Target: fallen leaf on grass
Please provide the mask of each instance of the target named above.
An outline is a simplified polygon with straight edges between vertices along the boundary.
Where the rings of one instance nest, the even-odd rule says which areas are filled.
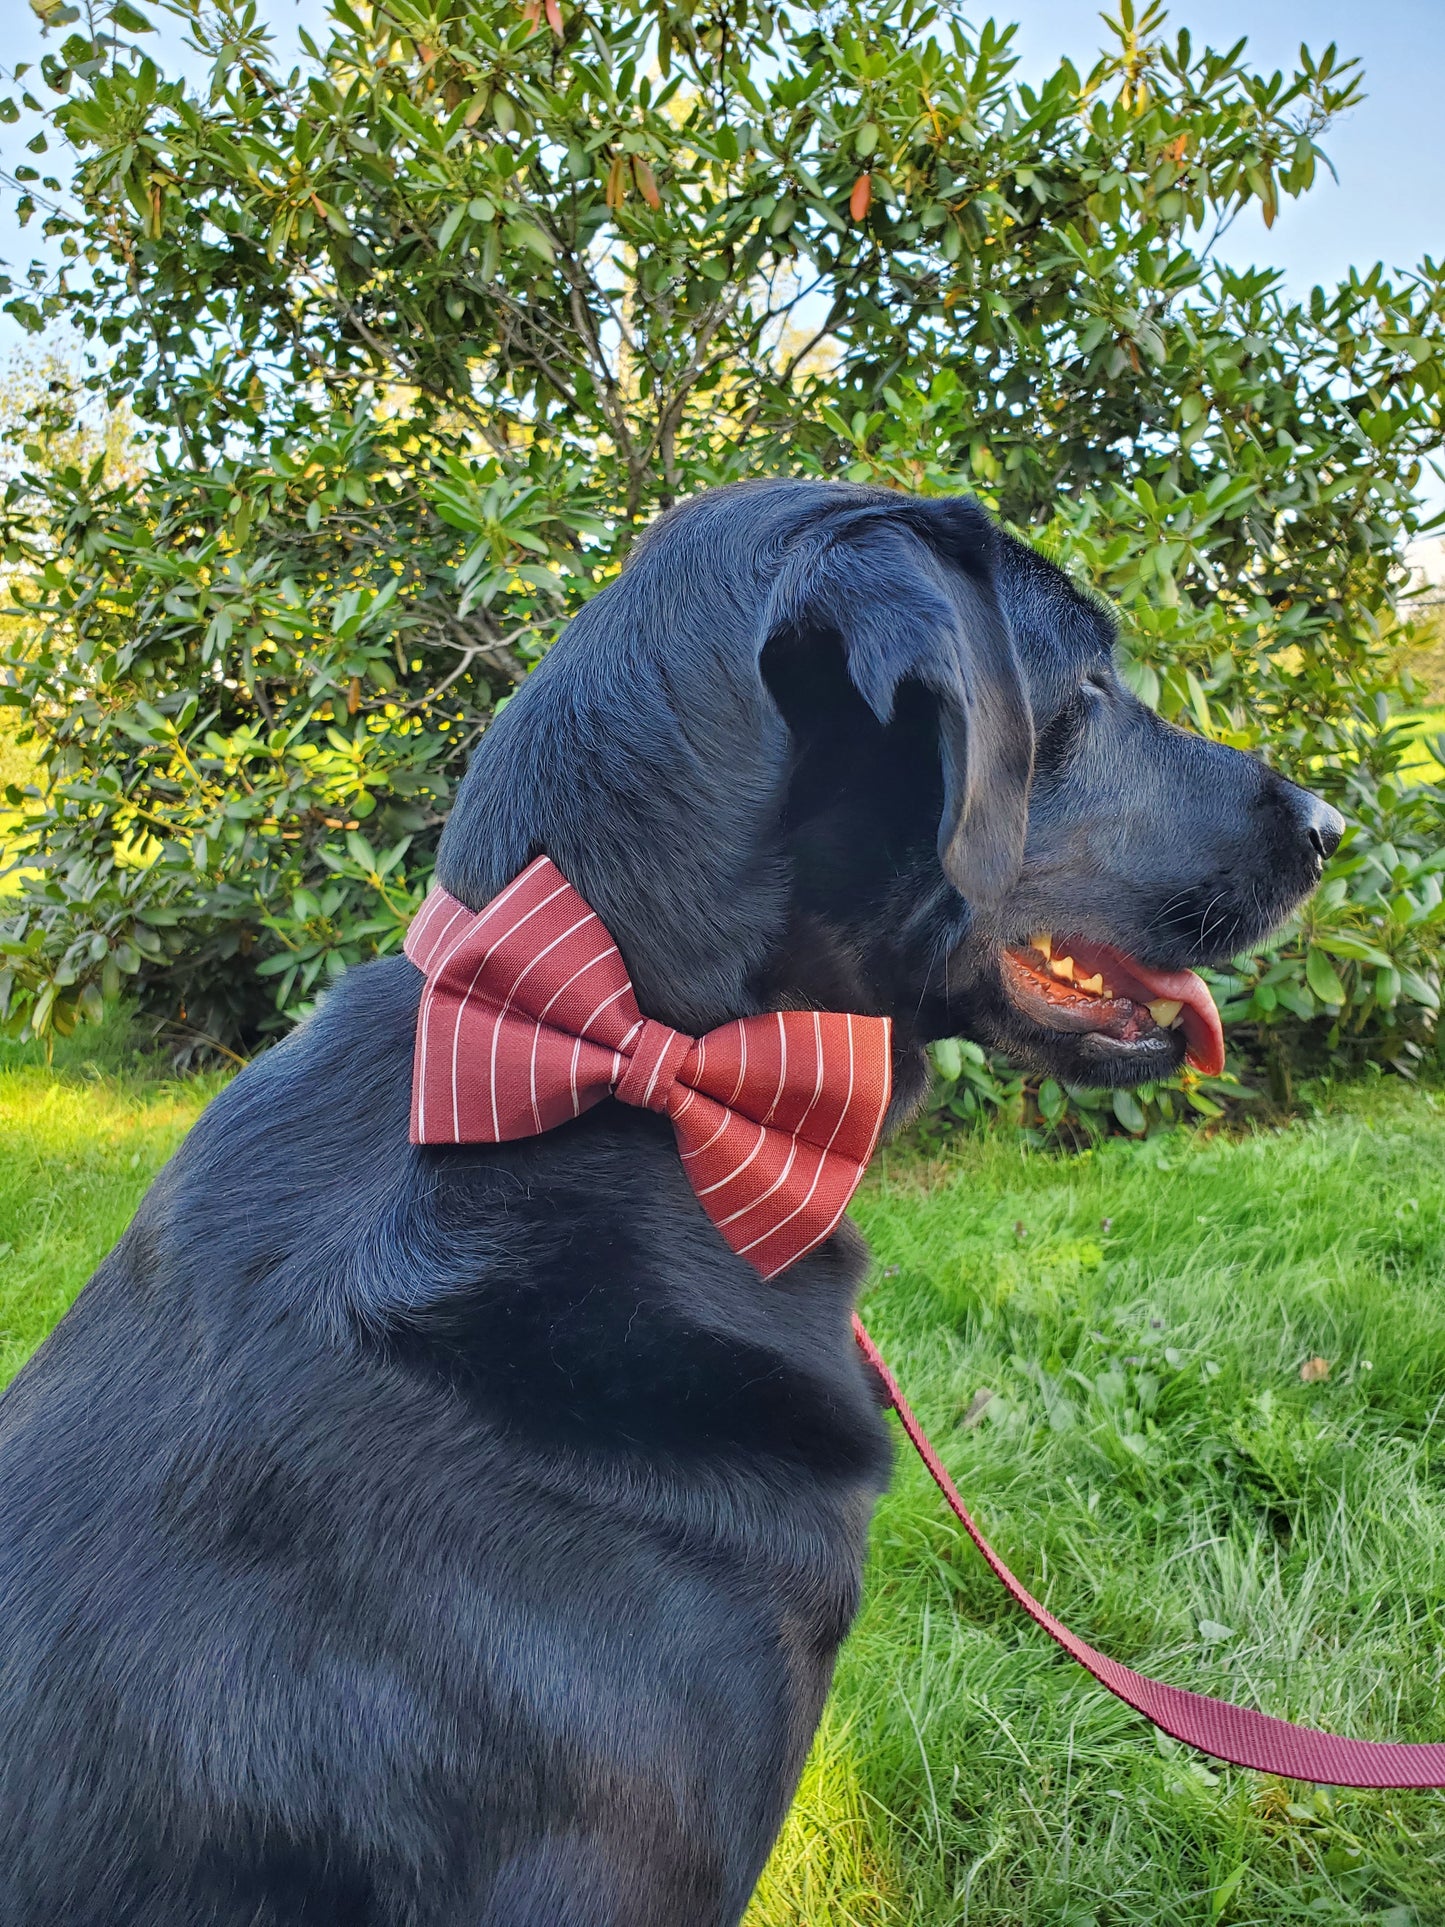
[[[983,1388],[975,1393],[961,1421],[962,1426],[966,1429],[971,1429],[979,1423],[987,1407],[996,1395],[991,1389]]]
[[[1321,1356],[1314,1356],[1304,1362],[1300,1367],[1299,1376],[1303,1383],[1315,1383],[1328,1378],[1330,1371],[1330,1363]]]

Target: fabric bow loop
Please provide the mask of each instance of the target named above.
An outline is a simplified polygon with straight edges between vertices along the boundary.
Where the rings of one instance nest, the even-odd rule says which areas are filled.
[[[695,1049],[694,1039],[652,1019],[640,1018],[636,1030],[625,1046],[622,1071],[614,1085],[614,1095],[627,1104],[666,1113],[675,1101],[678,1075],[684,1062]]]

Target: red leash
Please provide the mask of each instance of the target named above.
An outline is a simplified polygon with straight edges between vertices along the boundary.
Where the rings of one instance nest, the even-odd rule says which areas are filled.
[[[1038,1603],[998,1556],[975,1523],[893,1375],[857,1316],[853,1319],[854,1334],[862,1354],[877,1375],[907,1435],[946,1502],[1007,1592],[1062,1648],[1106,1688],[1169,1735],[1209,1755],[1234,1764],[1304,1781],[1367,1789],[1445,1788],[1445,1743],[1410,1744],[1355,1740],[1296,1725],[1249,1709],[1146,1678],[1088,1646]]]

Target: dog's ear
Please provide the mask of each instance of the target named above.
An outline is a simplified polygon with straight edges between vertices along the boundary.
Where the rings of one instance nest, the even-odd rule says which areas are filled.
[[[898,687],[909,680],[925,686],[937,701],[944,794],[937,846],[945,874],[962,895],[978,905],[996,901],[1015,881],[1023,856],[1033,764],[1033,720],[1022,668],[992,582],[993,530],[974,503],[910,504],[915,511],[937,511],[917,524],[896,511],[870,510],[844,517],[788,558],[773,587],[763,640],[828,631],[839,639],[851,681],[882,725],[891,722]]]

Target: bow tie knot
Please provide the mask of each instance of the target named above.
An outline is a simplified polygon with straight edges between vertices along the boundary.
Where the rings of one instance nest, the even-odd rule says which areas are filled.
[[[696,1047],[693,1038],[660,1022],[643,1016],[630,1039],[621,1048],[625,1064],[613,1087],[615,1096],[624,1103],[662,1113],[668,1112],[676,1091],[679,1070]]]
[[[768,1279],[823,1241],[837,1225],[876,1144],[890,1091],[890,1033],[887,1019],[810,1011],[774,1012],[727,1022],[696,1040],[640,1013],[622,956],[602,923],[547,857],[540,857],[479,912],[435,887],[406,935],[405,952],[425,976],[417,1020],[411,1135],[413,1144],[499,1143],[564,1126],[610,1096],[670,1118],[691,1188],[727,1244]]]

